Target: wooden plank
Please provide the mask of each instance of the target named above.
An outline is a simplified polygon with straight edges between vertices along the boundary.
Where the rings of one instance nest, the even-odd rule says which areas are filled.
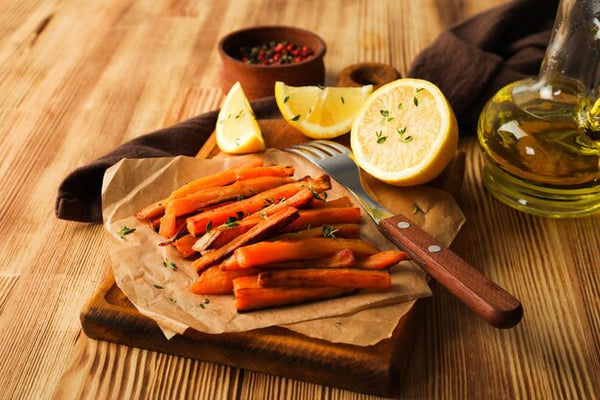
[[[279,327],[274,327],[238,333],[206,334],[189,329],[186,333],[167,340],[154,321],[142,316],[115,285],[114,279],[108,278],[82,310],[81,321],[85,334],[90,337],[179,356],[221,364],[345,389],[383,396],[390,396],[398,393],[404,372],[412,352],[412,345],[425,302],[417,302],[415,307],[400,321],[391,338],[372,346],[357,346],[332,343],[324,340],[310,338]]]

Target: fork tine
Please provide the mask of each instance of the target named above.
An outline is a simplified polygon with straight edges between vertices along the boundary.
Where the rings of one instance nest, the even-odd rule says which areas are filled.
[[[286,150],[292,153],[296,154],[309,160],[314,163],[316,163],[318,159],[319,158],[315,157],[314,153],[304,146],[292,146],[286,149]]]
[[[314,155],[318,156],[321,158],[328,158],[335,157],[341,154],[349,154],[350,152],[346,147],[332,141],[322,140],[313,141],[292,146],[288,149],[297,149],[303,151],[307,151]]]
[[[311,142],[313,146],[318,147],[322,149],[324,147],[331,151],[331,149],[335,150],[338,153],[345,154],[349,154],[350,150],[346,147],[336,142],[324,140],[320,140],[312,142]]]

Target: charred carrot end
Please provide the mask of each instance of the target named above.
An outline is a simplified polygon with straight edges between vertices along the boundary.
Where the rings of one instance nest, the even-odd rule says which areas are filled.
[[[325,287],[315,288],[262,288],[258,286],[256,276],[246,276],[238,278],[233,281],[236,308],[238,312],[247,312],[267,308],[298,304],[313,301],[334,298],[353,293],[355,290],[349,289]]]
[[[283,232],[290,232],[297,231],[318,226],[335,224],[350,223],[359,223],[361,218],[361,212],[359,207],[344,207],[342,208],[330,208],[310,209],[300,210],[300,217],[290,225],[286,226]]]
[[[297,209],[292,207],[288,207],[255,225],[245,233],[237,237],[232,241],[226,245],[209,253],[194,261],[192,264],[197,271],[202,270],[225,259],[237,249],[241,246],[261,239],[298,217]]]
[[[401,251],[389,250],[391,251],[383,251],[364,258],[357,258],[355,265],[353,265],[354,268],[365,269],[385,269],[391,267],[395,265],[400,261],[407,260],[411,258],[409,254],[405,252]]]
[[[330,287],[379,290],[388,290],[391,286],[391,278],[388,271],[370,270],[346,269],[286,269],[288,270],[267,271],[259,273],[258,278],[258,285],[262,287]]]
[[[206,269],[199,277],[197,281],[192,284],[191,291],[196,294],[203,295],[233,294],[233,283],[234,279],[244,276],[255,275],[259,272],[256,270],[250,269],[234,271],[225,271],[220,269],[218,265]]]
[[[240,267],[246,268],[264,264],[287,261],[312,259],[330,256],[343,249],[349,249],[358,257],[366,256],[374,254],[379,251],[376,247],[359,239],[308,238],[299,240],[289,241],[283,241],[261,242],[242,247],[236,250],[234,254]]]

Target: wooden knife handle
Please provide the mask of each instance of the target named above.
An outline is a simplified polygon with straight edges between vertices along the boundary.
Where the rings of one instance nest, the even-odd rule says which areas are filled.
[[[380,221],[379,225],[384,234],[397,246],[408,253],[437,281],[490,324],[498,328],[511,328],[520,322],[523,314],[521,303],[515,298],[438,241],[402,215],[397,215]]]

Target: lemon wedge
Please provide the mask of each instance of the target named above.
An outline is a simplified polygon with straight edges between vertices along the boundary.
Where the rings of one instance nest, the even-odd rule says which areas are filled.
[[[216,140],[217,144],[221,151],[234,154],[242,154],[263,151],[265,147],[264,139],[259,126],[257,122],[253,111],[240,83],[236,82],[231,88],[227,94],[221,109],[218,115],[215,132]]]
[[[350,141],[355,160],[360,167],[379,180],[398,186],[411,186],[426,183],[440,174],[455,154],[458,142],[458,126],[453,110],[440,89],[431,82],[418,79],[398,79],[379,88],[369,96],[353,123]]]
[[[365,101],[372,90],[372,85],[367,85],[360,87],[331,87],[309,86],[293,87],[279,81],[275,85],[274,93],[278,107],[285,120],[302,132],[305,136],[315,139],[330,139],[349,132],[353,121]]]

